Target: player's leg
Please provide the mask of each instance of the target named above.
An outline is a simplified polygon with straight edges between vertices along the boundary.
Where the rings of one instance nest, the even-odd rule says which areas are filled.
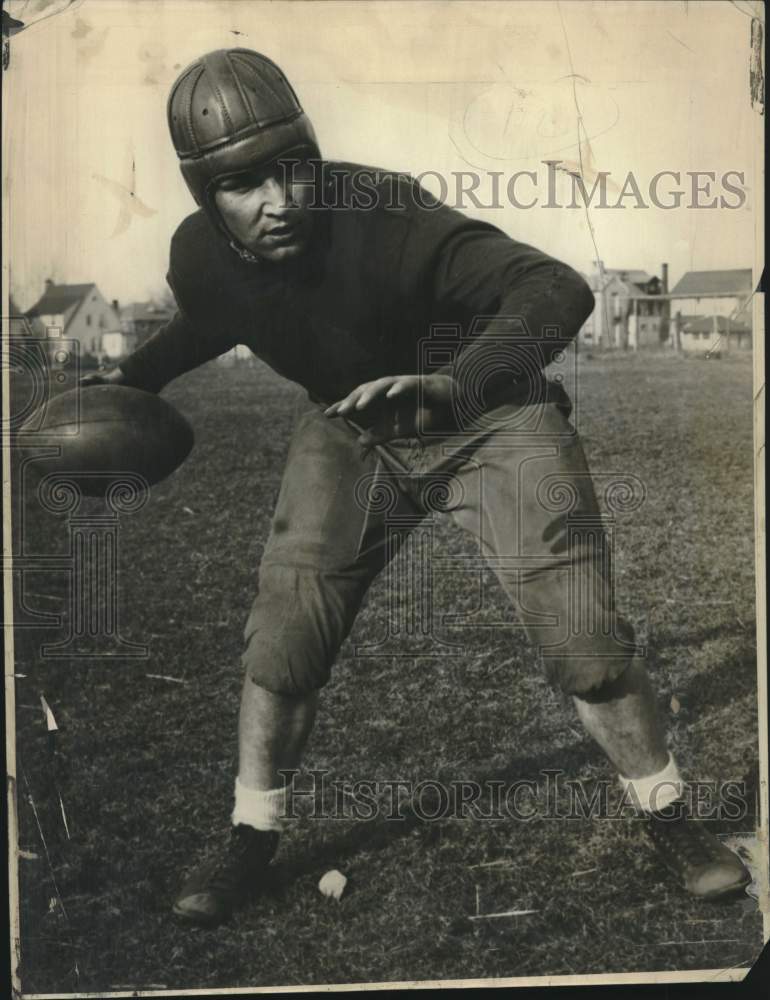
[[[378,458],[373,453],[362,459],[355,431],[342,421],[328,421],[314,405],[303,412],[294,433],[269,536],[260,565],[258,593],[245,629],[246,645],[243,660],[246,671],[239,723],[239,777],[242,784],[252,789],[278,788],[281,771],[296,769],[314,720],[320,690],[328,680],[336,654],[348,634],[369,585],[394,552],[394,539],[386,539],[384,513],[366,502],[375,479]],[[394,502],[414,512],[407,498],[396,494]]]
[[[643,661],[635,656],[621,675],[591,691],[573,697],[578,714],[588,732],[599,745],[622,777],[629,779],[637,779],[661,773],[669,763],[669,756],[654,693]]]
[[[269,691],[257,684],[247,675],[244,680],[239,714],[238,733],[239,784],[245,788],[264,791],[280,787],[283,783],[282,774],[298,767],[315,719],[319,693],[315,690],[305,694],[282,694]]]
[[[355,432],[340,421],[328,421],[315,406],[307,406],[295,428],[269,536],[260,565],[258,593],[246,626],[245,673],[239,720],[239,762],[230,842],[209,865],[203,865],[187,880],[175,904],[175,913],[190,922],[212,925],[224,920],[259,882],[276,849],[286,807],[287,787],[281,772],[298,768],[313,723],[320,689],[327,683],[335,657],[350,629],[368,587],[394,549],[385,544],[384,519],[366,505],[366,479],[374,474],[376,457],[361,458]]]
[[[634,632],[616,611],[609,548],[581,444],[568,420],[566,401],[538,404],[537,433],[529,433],[530,425],[511,408],[508,424],[486,438],[473,453],[473,460],[458,469],[466,499],[454,513],[455,520],[479,538],[482,552],[492,560],[501,581],[518,612],[551,680],[573,697],[579,716],[587,729],[617,769],[623,785],[630,788],[651,820],[650,830],[664,856],[693,893],[716,897],[747,883],[748,875],[741,862],[695,821],[658,823],[658,811],[681,806],[682,785],[676,765],[668,751],[653,692],[642,658],[635,654]]]

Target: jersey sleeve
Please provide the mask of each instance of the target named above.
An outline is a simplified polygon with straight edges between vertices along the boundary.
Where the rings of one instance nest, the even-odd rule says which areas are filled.
[[[442,306],[462,305],[464,314],[474,317],[466,333],[471,339],[470,349],[479,350],[486,333],[497,339],[507,336],[513,340],[539,347],[543,366],[547,365],[555,352],[571,342],[593,309],[593,295],[584,279],[569,266],[531,246],[514,240],[495,228],[470,227],[453,235],[442,248],[434,273],[434,296]]]
[[[217,300],[208,286],[205,276],[211,273],[206,261],[197,260],[195,254],[196,246],[190,247],[189,228],[184,222],[172,240],[170,265],[167,280],[177,302],[177,311],[170,321],[119,364],[128,385],[156,393],[175,378],[223,354],[238,343],[226,311],[217,308]]]
[[[448,206],[436,203],[428,212],[419,212],[420,218],[413,230],[412,251],[430,286],[435,315],[446,317],[458,315],[465,319],[460,348],[453,363],[439,369],[461,380],[488,384],[512,378],[517,381],[541,377],[542,370],[573,340],[593,309],[593,294],[582,276],[569,266],[530,245],[516,241],[494,226],[469,218]]]

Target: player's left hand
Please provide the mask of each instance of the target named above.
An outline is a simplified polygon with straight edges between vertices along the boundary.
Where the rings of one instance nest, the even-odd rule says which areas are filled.
[[[389,376],[360,385],[345,397],[328,407],[324,412],[327,417],[346,417],[365,428],[358,440],[365,449],[397,438],[411,437],[427,430],[433,431],[450,429],[454,380],[446,374]]]

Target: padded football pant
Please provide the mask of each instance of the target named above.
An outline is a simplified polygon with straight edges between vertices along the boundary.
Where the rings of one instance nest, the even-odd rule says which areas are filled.
[[[608,543],[581,445],[569,418],[571,403],[559,385],[549,384],[534,402],[504,404],[481,417],[462,435],[401,439],[362,456],[355,428],[342,418],[326,419],[320,406],[308,400],[301,408],[259,572],[258,593],[245,629],[244,667],[255,684],[275,693],[300,694],[321,688],[329,679],[331,668],[370,584],[394,556],[406,533],[398,527],[444,511],[475,538],[479,561],[493,567],[551,681],[568,694],[582,694],[618,677],[632,661],[635,646],[632,629],[615,613]]]

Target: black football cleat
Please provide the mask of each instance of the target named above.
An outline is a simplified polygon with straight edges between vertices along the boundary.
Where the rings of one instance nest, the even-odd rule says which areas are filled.
[[[688,815],[684,802],[675,803],[658,813],[652,813],[645,819],[646,831],[664,863],[691,895],[704,900],[721,900],[741,892],[753,879],[739,857],[722,844],[715,835],[708,830],[703,822]]]
[[[247,825],[237,825],[232,828],[229,838],[220,855],[196,869],[186,880],[173,906],[174,914],[188,923],[206,927],[213,927],[227,920],[235,909],[242,905],[258,891],[277,848],[279,833],[271,831],[259,831]]]

